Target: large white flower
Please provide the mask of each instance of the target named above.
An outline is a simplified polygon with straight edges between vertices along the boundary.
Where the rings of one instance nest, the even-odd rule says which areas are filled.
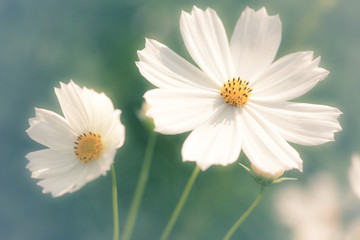
[[[352,164],[349,170],[349,179],[352,189],[356,196],[360,199],[360,157],[358,154],[354,154],[352,157]]]
[[[318,67],[320,58],[313,59],[313,52],[296,52],[273,62],[279,46],[281,37],[281,22],[278,15],[269,17],[264,7],[256,12],[250,8],[246,8],[237,23],[229,45],[223,24],[214,10],[208,8],[204,11],[194,6],[191,14],[182,11],[180,22],[180,29],[186,48],[201,70],[191,64],[164,45],[154,40],[147,39],[145,48],[137,53],[140,60],[136,63],[142,75],[159,89],[150,90],[144,96],[150,107],[147,115],[153,118],[156,126],[155,131],[166,134],[175,134],[192,131],[185,141],[182,150],[183,161],[195,161],[203,171],[213,164],[227,165],[237,160],[242,149],[252,163],[258,168],[271,173],[294,168],[302,170],[302,161],[298,153],[287,141],[304,145],[315,145],[334,140],[334,133],[342,129],[337,120],[341,112],[337,109],[328,106],[287,102],[306,93],[328,75],[328,71]]]
[[[70,193],[79,189],[88,182],[106,173],[110,168],[116,154],[116,150],[123,145],[125,137],[125,129],[120,120],[121,111],[118,109],[115,110],[111,101],[104,93],[99,94],[93,90],[85,88],[81,88],[72,81],[68,85],[61,83],[61,89],[55,88],[55,92],[60,103],[65,118],[51,111],[43,109],[35,108],[36,113],[36,117],[29,119],[30,126],[27,130],[28,135],[34,140],[48,148],[43,150],[32,152],[25,156],[29,161],[27,167],[32,173],[31,178],[43,179],[37,183],[43,188],[43,193],[51,192],[53,197],[57,197],[66,193]]]

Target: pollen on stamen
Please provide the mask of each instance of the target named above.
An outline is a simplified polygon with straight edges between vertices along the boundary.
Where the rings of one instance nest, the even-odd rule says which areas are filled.
[[[239,77],[240,78],[233,78],[231,81],[230,79],[226,82],[223,85],[220,91],[220,95],[224,98],[225,103],[238,107],[239,106],[243,106],[247,103],[253,89],[252,89],[248,86],[250,82],[243,80]]]
[[[83,133],[77,137],[76,141],[74,141],[75,146],[74,147],[74,154],[78,160],[79,159],[82,163],[87,163],[93,160],[99,159],[100,156],[103,150],[103,143],[100,134],[96,134],[88,130],[88,134],[84,133]]]

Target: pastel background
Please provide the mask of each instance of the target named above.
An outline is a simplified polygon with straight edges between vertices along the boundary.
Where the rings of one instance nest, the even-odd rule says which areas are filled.
[[[351,163],[350,158],[353,152],[360,152],[360,96],[360,43],[360,2],[355,0],[304,0],[300,1],[278,0],[231,0],[227,1],[209,0],[195,1],[141,0],[0,0],[0,239],[15,240],[60,240],[64,239],[91,240],[112,238],[111,176],[100,177],[77,192],[54,199],[49,195],[44,195],[26,168],[27,160],[23,157],[29,152],[44,148],[27,137],[25,131],[28,127],[27,119],[34,116],[34,107],[44,108],[61,113],[53,88],[59,86],[59,81],[68,82],[71,78],[77,83],[107,94],[114,103],[115,107],[123,110],[122,121],[126,128],[126,143],[118,152],[115,162],[117,174],[120,223],[120,235],[123,228],[137,181],[147,141],[149,136],[136,115],[141,106],[144,92],[153,87],[139,73],[134,63],[137,59],[136,51],[144,48],[145,37],[152,38],[164,43],[192,63],[180,36],[179,21],[181,10],[190,11],[194,4],[201,8],[211,7],[216,10],[223,21],[229,38],[243,9],[247,6],[258,9],[264,5],[270,15],[279,14],[283,24],[283,36],[277,58],[292,52],[304,50],[315,50],[315,56],[322,56],[320,66],[329,70],[331,74],[311,91],[296,101],[325,104],[337,107],[344,113],[340,118],[343,131],[335,135],[336,141],[321,146],[309,147],[295,146],[304,160],[304,172],[288,171],[285,176],[298,178],[297,184],[306,188],[313,175],[325,171],[334,179],[342,196],[340,201],[341,211],[337,216],[344,230],[355,219],[360,218],[360,200],[356,199],[349,186],[347,173]],[[237,163],[224,167],[212,167],[199,175],[183,211],[170,237],[175,240],[221,239],[233,223],[254,200],[260,188]],[[182,163],[180,154],[182,144],[187,134],[173,136],[160,135],[157,141],[148,184],[133,235],[134,240],[145,240],[158,239],[194,167],[194,163]],[[276,193],[293,183],[285,182],[267,189],[260,204],[235,234],[233,239],[268,240],[291,239],[292,231],[281,223],[275,209]],[[240,161],[249,166],[247,159],[241,154]]]

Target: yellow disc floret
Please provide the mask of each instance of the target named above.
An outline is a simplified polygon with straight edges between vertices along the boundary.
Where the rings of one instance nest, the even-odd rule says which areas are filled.
[[[73,143],[75,143],[74,150],[75,148],[74,153],[77,159],[79,159],[81,162],[86,163],[90,162],[91,160],[98,159],[103,150],[103,145],[101,136],[90,131],[87,132],[89,133],[84,133],[78,136],[76,141]]]
[[[231,81],[230,79],[226,82],[223,85],[220,91],[220,93],[226,103],[235,106],[243,106],[248,102],[248,98],[250,97],[252,90],[249,86],[248,87],[249,83],[250,82],[242,80],[239,76],[239,78],[233,78]]]

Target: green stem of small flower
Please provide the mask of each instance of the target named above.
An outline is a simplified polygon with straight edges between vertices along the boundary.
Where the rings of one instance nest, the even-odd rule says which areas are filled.
[[[123,240],[130,240],[133,229],[141,202],[148,178],[150,170],[151,163],[157,135],[157,133],[153,132],[152,131],[147,145],[147,146],[142,167],[137,185],[135,192],[134,197],[132,201],[130,209],[125,226],[125,228],[121,238]]]
[[[185,203],[193,185],[197,177],[199,172],[200,172],[200,168],[197,166],[196,166],[190,178],[189,179],[187,184],[179,201],[168,223],[167,224],[165,229],[161,237],[161,240],[166,240],[168,237]]]
[[[265,188],[263,185],[259,194],[255,200],[246,211],[235,223],[227,233],[223,239],[224,240],[229,240],[242,223],[249,215],[257,205],[262,197]]]
[[[116,177],[114,165],[112,163],[111,167],[112,181],[112,187],[113,205],[113,221],[114,227],[113,240],[118,240],[119,236],[119,221],[118,210],[117,191]]]

